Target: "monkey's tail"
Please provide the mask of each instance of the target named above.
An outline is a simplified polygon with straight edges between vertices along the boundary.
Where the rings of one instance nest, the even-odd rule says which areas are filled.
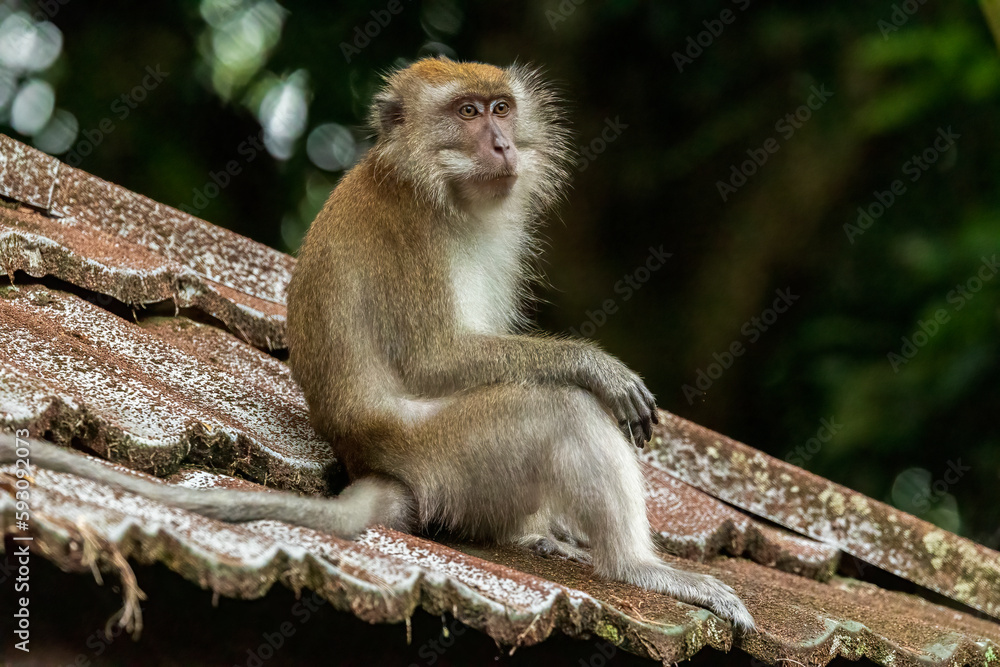
[[[0,434],[0,464],[16,463],[19,468],[40,467],[52,471],[77,475],[99,483],[110,484],[152,500],[227,522],[240,522],[264,519],[276,520],[331,533],[341,538],[352,539],[371,526],[378,524],[405,531],[412,530],[415,507],[414,499],[408,487],[398,481],[382,478],[361,478],[350,485],[336,498],[305,497],[285,492],[243,491],[227,489],[193,489],[150,480],[114,469],[96,460],[76,454],[65,448],[35,440],[16,439],[8,434]]]

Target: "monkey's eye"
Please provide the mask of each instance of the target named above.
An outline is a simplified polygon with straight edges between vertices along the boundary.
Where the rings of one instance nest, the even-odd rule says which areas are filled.
[[[465,104],[460,107],[458,111],[459,115],[463,118],[469,119],[473,118],[478,115],[478,111],[476,107],[472,104]]]
[[[510,111],[510,105],[505,101],[501,100],[496,103],[493,108],[493,113],[498,116],[506,116]]]

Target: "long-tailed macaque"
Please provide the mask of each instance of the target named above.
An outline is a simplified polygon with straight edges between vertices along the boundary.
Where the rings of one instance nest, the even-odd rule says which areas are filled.
[[[643,479],[634,447],[644,445],[657,419],[654,398],[636,373],[589,342],[525,333],[520,305],[530,278],[537,222],[564,189],[569,152],[556,97],[532,70],[522,66],[505,68],[440,59],[425,59],[392,74],[372,104],[371,121],[378,135],[374,147],[340,182],[306,235],[288,292],[288,339],[292,372],[304,390],[315,430],[330,442],[353,482],[336,499],[308,499],[288,494],[179,489],[109,470],[107,466],[38,442],[31,450],[35,464],[114,483],[143,495],[224,520],[279,519],[351,537],[377,522],[406,532],[440,526],[470,538],[523,545],[541,553],[591,562],[597,576],[630,583],[707,607],[745,631],[754,628],[753,619],[731,588],[714,578],[670,567],[657,556],[644,502]],[[0,463],[13,461],[13,443],[0,437]]]
[[[747,630],[754,622],[734,592],[716,579],[671,568],[657,557],[645,508],[642,477],[633,445],[643,445],[657,420],[654,399],[642,380],[621,362],[588,342],[523,333],[521,302],[529,277],[538,220],[563,190],[569,153],[557,99],[534,71],[522,66],[504,68],[439,58],[422,60],[389,76],[372,107],[370,119],[378,134],[375,146],[339,183],[304,239],[288,293],[288,338],[292,371],[305,392],[314,428],[330,441],[353,481],[377,478],[400,512],[388,523],[404,531],[440,526],[471,538],[522,544],[541,552],[591,561],[598,576],[632,583],[708,607]]]

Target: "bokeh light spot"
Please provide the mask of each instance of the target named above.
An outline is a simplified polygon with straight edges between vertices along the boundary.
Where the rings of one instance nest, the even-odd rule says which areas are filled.
[[[35,23],[27,13],[16,12],[6,17],[0,24],[0,65],[15,72],[36,72],[49,68],[62,51],[62,33],[51,23],[47,22]]]
[[[334,123],[328,123],[316,127],[308,136],[306,147],[308,156],[315,165],[327,171],[338,171],[348,168],[354,163],[357,153],[357,143],[351,132],[344,126]]]
[[[75,142],[79,132],[79,124],[77,118],[70,112],[63,109],[57,109],[43,129],[34,136],[34,143],[37,148],[52,155],[58,155],[67,151]]]
[[[10,124],[19,133],[30,136],[34,135],[47,125],[53,113],[55,102],[55,94],[51,85],[45,81],[34,79],[24,84],[18,92],[12,104]]]

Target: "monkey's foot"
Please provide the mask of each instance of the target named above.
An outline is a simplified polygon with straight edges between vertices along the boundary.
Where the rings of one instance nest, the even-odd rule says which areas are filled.
[[[662,562],[640,563],[631,567],[619,578],[647,589],[662,592],[688,603],[706,607],[719,616],[729,621],[738,629],[744,632],[755,631],[755,623],[750,613],[731,587],[714,577],[673,568]]]
[[[521,542],[534,552],[543,557],[558,557],[582,563],[590,563],[590,555],[587,551],[567,542],[556,539],[554,536],[536,535],[522,537]]]
[[[552,537],[558,542],[574,547],[578,547],[584,549],[590,548],[589,540],[584,536],[573,532],[558,523],[552,527],[551,532]]]

